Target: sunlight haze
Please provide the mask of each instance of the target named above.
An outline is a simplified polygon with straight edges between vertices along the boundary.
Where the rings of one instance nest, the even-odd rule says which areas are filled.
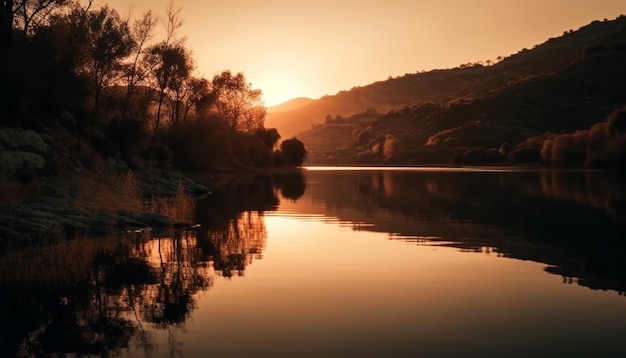
[[[612,19],[626,12],[626,3],[622,0],[515,0],[511,1],[479,0],[471,2],[460,0],[431,0],[417,1],[399,0],[377,1],[336,0],[300,1],[276,0],[259,1],[249,0],[182,1],[174,1],[174,8],[180,8],[184,23],[178,35],[185,37],[197,63],[197,74],[210,78],[224,69],[244,73],[253,86],[262,90],[265,103],[270,106],[298,97],[317,98],[389,78],[424,70],[452,68],[465,63],[490,60],[495,62],[498,56],[508,56],[524,48],[530,48],[571,29],[575,30],[595,20]],[[111,0],[96,2],[96,7],[107,3],[123,16],[138,17],[149,8],[162,19],[170,0]]]

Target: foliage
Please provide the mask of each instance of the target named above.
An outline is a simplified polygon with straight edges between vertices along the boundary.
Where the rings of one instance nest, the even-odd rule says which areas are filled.
[[[188,51],[181,45],[171,45],[165,42],[162,42],[151,47],[148,51],[148,55],[146,60],[152,70],[152,76],[153,82],[159,93],[157,101],[158,105],[154,129],[158,130],[161,123],[162,107],[167,95],[173,94],[172,99],[175,104],[171,117],[172,123],[176,123],[180,117],[180,108],[177,107],[180,103],[181,90],[185,81],[189,76],[192,68],[191,60]]]
[[[624,170],[626,161],[626,134],[621,128],[624,110],[620,108],[613,111],[605,121],[596,124],[587,129],[563,134],[546,136],[539,147],[542,159],[548,163],[564,166],[582,166],[594,168],[600,168]]]
[[[385,138],[385,139],[382,152],[386,160],[390,159],[394,157],[399,154],[400,148],[400,142],[392,135],[388,134]]]
[[[107,6],[95,8],[91,0],[86,3],[66,0],[17,0],[2,3],[0,10],[0,82],[0,125],[16,126],[54,133],[71,133],[88,147],[85,164],[89,169],[98,155],[123,159],[132,165],[138,165],[142,160],[154,165],[198,170],[225,167],[270,166],[279,157],[278,164],[301,163],[307,150],[287,143],[284,151],[275,147],[281,137],[276,128],[264,128],[265,112],[260,90],[252,88],[242,73],[221,72],[211,79],[194,76],[195,65],[191,52],[177,35],[182,23],[178,11],[170,5],[165,21],[166,36],[158,42],[153,39],[157,18],[149,11],[136,20],[124,19],[113,9]]]
[[[242,73],[234,75],[229,71],[224,71],[212,79],[212,86],[213,112],[225,120],[232,129],[246,132],[250,132],[263,127],[266,113],[266,110],[262,103],[261,96],[261,91],[252,89],[250,84],[246,82],[245,78]]]
[[[280,164],[284,165],[295,166],[300,166],[303,162],[306,157],[307,153],[304,145],[301,141],[294,137],[295,138],[288,139],[284,141],[280,144],[280,151],[279,158]]]

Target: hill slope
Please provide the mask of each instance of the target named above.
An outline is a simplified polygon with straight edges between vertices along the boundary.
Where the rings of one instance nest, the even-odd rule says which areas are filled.
[[[299,134],[311,128],[313,124],[322,124],[327,115],[348,115],[374,109],[380,113],[428,102],[444,104],[461,99],[467,101],[488,96],[501,88],[522,82],[532,76],[542,76],[552,74],[578,61],[588,48],[603,44],[607,47],[612,48],[625,41],[624,28],[626,24],[626,18],[622,16],[612,21],[596,21],[573,32],[568,30],[563,36],[551,39],[531,50],[524,49],[492,66],[485,66],[478,64],[468,64],[452,69],[410,74],[401,77],[375,83],[315,100],[296,109],[269,113],[266,122],[267,127],[276,127],[285,138]]]

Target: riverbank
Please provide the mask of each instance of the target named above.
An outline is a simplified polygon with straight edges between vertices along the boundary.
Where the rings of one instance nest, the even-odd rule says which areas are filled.
[[[197,184],[180,172],[151,169],[133,170],[129,169],[125,171],[114,171],[74,175],[64,174],[62,178],[43,178],[34,180],[27,184],[7,181],[3,183],[2,195],[3,199],[0,205],[0,246],[15,245],[20,246],[62,237],[69,238],[80,236],[102,236],[138,230],[150,230],[163,229],[174,225],[193,224],[193,199],[211,193],[206,186]]]

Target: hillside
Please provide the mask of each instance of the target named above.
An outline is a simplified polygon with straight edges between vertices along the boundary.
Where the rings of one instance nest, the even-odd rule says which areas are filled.
[[[597,126],[613,112],[626,104],[626,18],[622,16],[614,21],[594,22],[574,32],[568,32],[561,37],[549,40],[531,50],[524,50],[492,66],[477,65],[408,76],[379,83],[341,94],[333,98],[356,96],[360,92],[372,92],[385,84],[390,91],[411,84],[415,90],[408,91],[398,98],[418,97],[420,87],[429,82],[432,90],[430,95],[382,113],[371,108],[352,115],[322,118],[325,124],[313,124],[311,129],[298,134],[309,150],[308,163],[331,164],[373,164],[385,162],[403,164],[441,164],[453,162],[461,164],[480,164],[484,163],[550,161],[553,140],[575,149],[574,159],[551,160],[562,164],[587,165],[595,159],[588,154],[599,147],[596,142],[611,143],[611,158],[612,163],[622,162],[621,148],[626,148],[626,140],[608,129],[606,122],[601,123],[602,131]],[[315,101],[292,114],[320,104]],[[581,137],[571,137],[576,130]],[[559,146],[556,155],[563,156]]]
[[[311,129],[312,125],[323,123],[326,115],[345,116],[371,109],[381,113],[429,102],[444,104],[462,99],[467,101],[488,96],[504,87],[514,85],[532,77],[549,75],[578,61],[588,47],[603,44],[610,47],[625,41],[624,30],[626,19],[622,16],[614,21],[596,21],[575,31],[565,31],[563,36],[550,39],[532,49],[522,49],[518,53],[505,58],[493,65],[487,66],[478,63],[461,65],[457,68],[410,74],[341,92],[331,96],[325,96],[295,109],[279,112],[271,111],[266,120],[267,127],[276,127],[285,138]]]

